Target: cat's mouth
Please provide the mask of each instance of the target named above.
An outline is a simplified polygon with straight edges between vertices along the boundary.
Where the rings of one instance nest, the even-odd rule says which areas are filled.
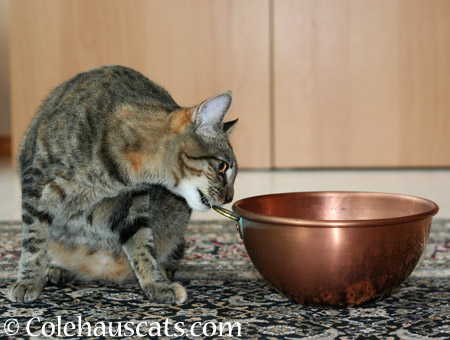
[[[198,191],[200,198],[201,203],[208,207],[209,208],[211,208],[212,205],[208,198],[204,195],[202,191],[198,189]]]

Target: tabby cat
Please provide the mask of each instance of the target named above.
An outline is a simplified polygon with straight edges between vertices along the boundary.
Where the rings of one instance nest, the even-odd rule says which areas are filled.
[[[22,249],[17,282],[10,287],[8,294],[10,300],[17,302],[30,302],[38,298],[47,280],[54,284],[63,284],[75,278],[85,280],[108,280],[120,283],[136,279],[149,299],[161,303],[183,303],[187,297],[185,288],[173,280],[177,265],[184,252],[184,234],[192,210],[205,211],[214,205],[232,202],[234,182],[237,170],[236,160],[228,140],[228,133],[236,121],[223,123],[223,118],[230,106],[232,98],[230,91],[207,100],[197,106],[187,108],[178,106],[168,92],[135,70],[120,66],[105,66],[78,75],[59,86],[43,101],[22,141],[18,160],[22,194]]]

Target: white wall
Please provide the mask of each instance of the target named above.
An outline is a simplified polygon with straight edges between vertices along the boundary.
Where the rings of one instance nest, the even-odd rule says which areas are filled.
[[[0,136],[10,136],[10,112],[9,79],[9,7],[9,0],[0,0]]]

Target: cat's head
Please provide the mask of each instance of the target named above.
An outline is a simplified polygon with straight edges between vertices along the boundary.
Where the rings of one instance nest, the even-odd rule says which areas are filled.
[[[199,105],[191,108],[185,108],[172,112],[169,125],[178,149],[176,156],[171,162],[172,174],[175,183],[172,191],[185,198],[188,204],[193,210],[206,211],[213,205],[221,205],[232,201],[234,192],[233,186],[237,172],[237,163],[228,139],[228,135],[237,120],[223,123],[223,119],[229,108],[232,100],[231,92],[226,92],[205,101]]]

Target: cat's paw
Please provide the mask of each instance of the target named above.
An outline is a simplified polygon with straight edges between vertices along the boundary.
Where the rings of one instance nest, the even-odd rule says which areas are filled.
[[[173,283],[169,284],[165,283],[154,282],[145,286],[143,290],[150,299],[158,303],[182,303],[186,301],[187,297],[187,293],[185,288],[181,284],[177,283]]]
[[[53,284],[56,285],[63,285],[73,280],[73,273],[63,268],[58,267],[54,266],[51,266],[48,270],[48,281]]]
[[[7,296],[9,300],[13,302],[26,303],[32,302],[38,298],[41,293],[43,288],[43,284],[37,284],[33,282],[23,281],[18,281],[9,288]]]

